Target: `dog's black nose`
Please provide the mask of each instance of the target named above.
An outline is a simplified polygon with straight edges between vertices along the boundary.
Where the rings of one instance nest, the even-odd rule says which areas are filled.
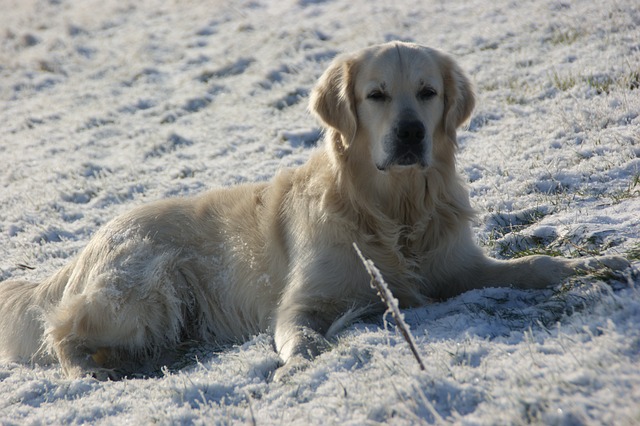
[[[425,134],[425,128],[422,122],[417,120],[404,120],[399,122],[396,128],[396,135],[399,141],[409,145],[418,144],[422,142],[424,138]]]

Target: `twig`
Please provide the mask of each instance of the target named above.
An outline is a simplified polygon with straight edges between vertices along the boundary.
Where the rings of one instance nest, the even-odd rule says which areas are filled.
[[[372,261],[365,258],[356,243],[354,241],[353,246],[371,278],[371,286],[376,290],[395,320],[397,325],[408,344],[422,371],[426,370],[424,364],[417,350],[415,343],[408,326],[405,322],[402,314],[399,309],[397,300],[393,295],[383,278],[380,272]]]
[[[21,269],[35,270],[36,268],[32,266],[26,264],[20,263],[18,263],[17,266]]]

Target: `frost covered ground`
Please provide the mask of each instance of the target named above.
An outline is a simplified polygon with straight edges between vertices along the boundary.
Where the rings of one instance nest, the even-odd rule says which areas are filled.
[[[304,109],[310,88],[335,53],[394,39],[412,40],[451,52],[476,83],[480,101],[467,130],[460,134],[459,167],[469,181],[472,200],[479,213],[475,228],[479,241],[492,256],[507,257],[539,252],[577,256],[618,253],[630,257],[634,268],[619,276],[580,277],[549,291],[481,290],[405,313],[427,368],[422,373],[396,328],[379,317],[348,327],[334,342],[334,347],[284,385],[267,380],[278,363],[270,334],[258,335],[244,345],[216,350],[196,346],[154,378],[102,383],[89,379],[68,381],[55,366],[0,365],[0,424],[193,424],[416,424],[420,423],[495,424],[640,424],[640,9],[636,0],[596,1],[525,0],[409,1],[330,0],[236,1],[3,0],[0,23],[0,280],[21,277],[39,279],[52,273],[82,248],[95,230],[114,216],[150,200],[197,193],[212,187],[269,179],[280,168],[302,163],[319,138],[319,127]]]

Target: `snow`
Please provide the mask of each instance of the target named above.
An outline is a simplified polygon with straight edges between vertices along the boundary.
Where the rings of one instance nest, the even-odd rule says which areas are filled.
[[[478,105],[467,129],[460,133],[459,169],[467,179],[478,219],[474,227],[480,244],[496,258],[543,251],[572,256],[618,253],[632,258],[633,268],[618,276],[582,276],[551,290],[486,289],[403,312],[427,369],[422,372],[397,329],[376,317],[350,326],[331,341],[334,347],[284,384],[269,381],[278,362],[270,334],[259,334],[240,347],[187,347],[180,363],[163,368],[155,377],[101,383],[91,379],[67,380],[56,366],[0,365],[0,424],[233,424],[378,424],[452,423],[477,425],[538,423],[563,425],[640,423],[640,19],[637,0],[602,2],[475,0],[465,1],[271,0],[223,1],[6,0],[0,19],[0,278],[40,279],[54,272],[79,251],[98,228],[113,217],[149,200],[198,193],[208,188],[270,179],[278,169],[303,163],[320,137],[320,128],[305,109],[309,90],[335,54],[394,39],[411,40],[450,52],[469,73],[478,88]]]

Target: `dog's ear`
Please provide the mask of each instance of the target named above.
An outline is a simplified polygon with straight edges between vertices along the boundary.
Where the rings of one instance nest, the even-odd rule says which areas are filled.
[[[472,85],[469,79],[459,66],[449,56],[443,56],[443,75],[445,91],[445,105],[443,119],[443,123],[444,129],[448,137],[455,143],[456,139],[456,129],[468,119],[475,105],[475,97]]]
[[[321,77],[312,92],[310,100],[310,110],[328,126],[338,132],[339,136],[335,142],[343,145],[335,147],[342,151],[347,148],[355,136],[357,129],[357,116],[354,89],[354,84],[357,59],[351,56],[342,56],[335,59]]]

